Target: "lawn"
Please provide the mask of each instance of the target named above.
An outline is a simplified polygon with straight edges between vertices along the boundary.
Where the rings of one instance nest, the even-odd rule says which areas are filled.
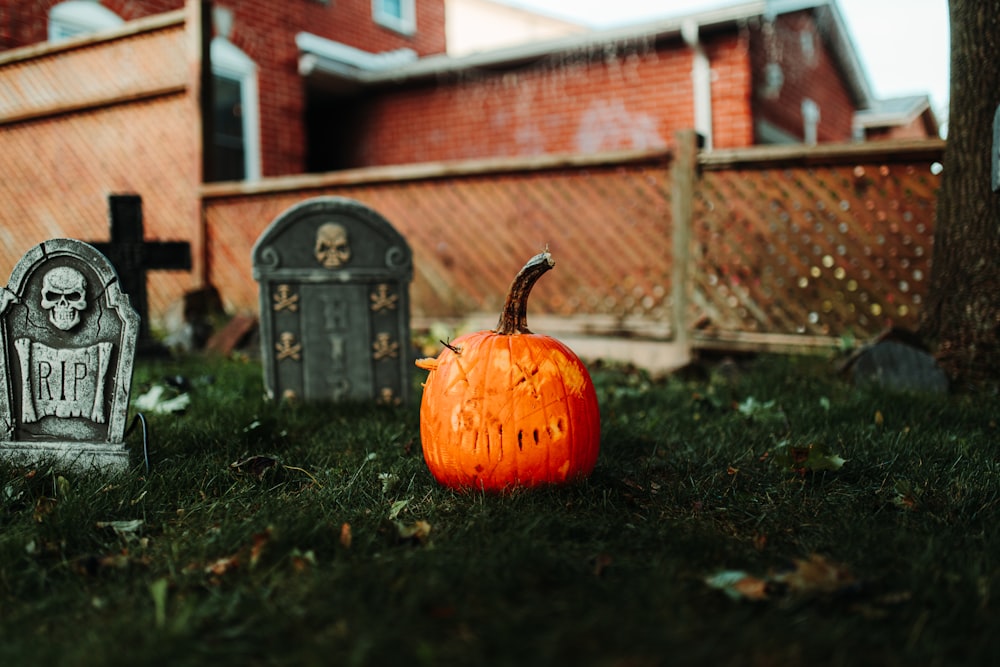
[[[252,361],[189,359],[138,365],[133,398],[168,377],[193,399],[184,414],[147,414],[150,469],[138,457],[133,472],[110,481],[41,466],[30,470],[0,463],[0,665],[608,665],[990,665],[1000,657],[1000,464],[999,397],[993,392],[938,398],[883,394],[855,388],[834,373],[830,359],[763,356],[734,363],[708,364],[659,381],[631,368],[592,367],[602,412],[602,447],[590,480],[573,486],[494,495],[446,490],[433,481],[421,457],[418,404],[396,407],[271,404],[262,399],[261,368]],[[128,435],[129,446],[142,450],[140,430]]]

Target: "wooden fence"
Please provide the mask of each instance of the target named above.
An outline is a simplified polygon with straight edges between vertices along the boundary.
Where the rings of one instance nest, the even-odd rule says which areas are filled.
[[[695,193],[690,252],[690,317],[696,346],[772,346],[829,345],[834,337],[870,338],[891,324],[916,329],[927,290],[933,251],[933,225],[943,147],[941,140],[902,143],[756,149],[707,153],[700,157],[701,176]]]
[[[610,154],[599,158],[540,158],[530,161],[481,161],[458,164],[366,169],[318,176],[271,179],[258,185],[213,185],[203,188],[210,281],[219,288],[229,310],[254,310],[258,298],[248,264],[251,247],[265,226],[286,208],[310,196],[335,195],[356,199],[380,212],[408,239],[414,254],[415,276],[411,299],[415,328],[439,320],[455,321],[488,313],[494,325],[510,281],[526,260],[548,245],[558,265],[533,291],[531,312],[577,321],[579,327],[618,331],[627,329],[662,338],[670,336],[671,261],[669,153]]]
[[[201,254],[197,246],[200,211],[198,184],[201,163],[197,71],[191,64],[188,20],[184,9],[126,23],[117,30],[16,49],[0,54],[0,273],[5,279],[25,251],[48,238],[69,237],[87,241],[105,241],[109,238],[108,194],[139,193],[143,198],[146,238],[150,240],[186,240],[196,244],[193,253],[197,261]],[[185,272],[162,272],[149,282],[149,297],[154,313],[161,313],[191,288],[191,276]]]
[[[324,175],[272,179],[256,184],[213,184],[202,188],[209,276],[231,310],[255,311],[257,295],[248,264],[252,244],[269,222],[288,207],[311,196],[338,195],[356,199],[381,212],[407,237],[414,251],[415,275],[412,298],[415,329],[439,320],[491,325],[511,278],[527,258],[548,244],[558,265],[535,289],[529,317],[537,329],[641,341],[678,342],[695,347],[796,349],[834,345],[840,337],[869,338],[891,324],[916,327],[930,272],[934,212],[942,141],[751,149],[696,153],[691,133],[680,133],[676,151],[568,159],[555,157],[356,170]]]

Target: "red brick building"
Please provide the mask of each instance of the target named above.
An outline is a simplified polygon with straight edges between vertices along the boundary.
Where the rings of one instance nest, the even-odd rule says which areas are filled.
[[[214,173],[208,180],[255,178],[300,173],[306,170],[309,141],[304,120],[309,116],[306,91],[298,71],[299,48],[295,36],[305,33],[338,45],[346,60],[352,57],[396,62],[445,52],[444,21],[444,0],[404,0],[400,3],[368,0],[291,0],[285,3],[268,0],[233,0],[206,4],[213,37],[210,55],[215,83]],[[0,0],[0,53],[49,41],[62,41],[117,28],[123,23],[184,8],[186,0],[35,0],[31,2]]]
[[[835,0],[757,1],[674,19],[452,58],[445,55],[445,0],[222,0],[212,3],[189,0],[0,0],[0,150],[0,197],[1,272],[34,243],[59,235],[98,239],[108,233],[102,202],[109,192],[140,192],[146,201],[146,236],[150,239],[191,239],[195,273],[157,281],[149,295],[157,317],[187,289],[213,281],[213,258],[206,249],[215,231],[205,229],[205,181],[259,181],[274,177],[392,165],[504,157],[664,150],[679,129],[697,128],[707,149],[775,143],[848,141],[903,132],[908,136],[936,136],[937,126],[927,108],[874,101]]]
[[[932,113],[921,113],[919,123],[880,112],[885,103],[873,99],[835,1],[823,0],[776,3],[755,2],[634,27],[586,34],[458,58],[445,56],[445,1],[299,0],[277,3],[266,0],[233,0],[212,3],[212,59],[216,77],[215,162],[210,180],[265,177],[364,166],[545,153],[582,153],[665,146],[678,128],[698,127],[710,147],[734,147],[765,143],[844,141],[866,136],[891,137],[895,127],[908,126],[905,136],[937,134]],[[31,2],[0,0],[0,52],[61,38],[184,7],[184,0],[38,0]]]

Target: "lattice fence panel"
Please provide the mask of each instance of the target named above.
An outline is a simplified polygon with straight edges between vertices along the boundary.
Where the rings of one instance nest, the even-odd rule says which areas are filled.
[[[939,177],[932,172],[930,161],[899,163],[725,169],[704,171],[696,196],[692,251],[691,317],[703,338],[737,339],[748,334],[778,334],[870,337],[892,324],[916,329],[929,278],[933,243],[933,221]]]
[[[353,198],[380,212],[405,236],[413,249],[415,274],[411,301],[415,318],[447,318],[499,312],[509,283],[526,260],[549,244],[558,265],[533,291],[531,313],[562,316],[600,316],[603,322],[642,322],[663,328],[670,315],[671,282],[670,177],[666,163],[626,164],[456,175],[438,179],[404,179],[377,182],[336,184],[289,192],[278,189],[247,195],[227,196],[217,190],[204,200],[211,278],[232,310],[256,310],[257,294],[249,263],[251,246],[270,221],[288,207],[312,196],[333,195]]]
[[[0,63],[0,120],[21,119],[105,104],[110,100],[132,99],[158,92],[181,89],[186,85],[189,74],[185,50],[185,31],[181,13],[173,13],[165,18],[175,17],[174,22],[165,22],[163,28],[91,43],[68,50],[57,47],[18,59],[8,58]]]

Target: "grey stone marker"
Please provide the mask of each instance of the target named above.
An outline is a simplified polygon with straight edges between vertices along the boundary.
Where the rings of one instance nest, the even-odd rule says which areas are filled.
[[[359,202],[341,197],[320,197],[304,201],[280,214],[259,237],[252,251],[253,274],[260,291],[260,330],[265,386],[269,398],[299,398],[309,401],[372,401],[394,405],[408,400],[410,371],[409,283],[412,279],[412,254],[406,241],[384,217]]]
[[[881,340],[862,350],[854,360],[852,370],[856,386],[873,386],[892,391],[943,395],[949,392],[949,381],[947,376],[928,352],[904,343],[892,340]]]
[[[21,463],[50,460],[73,469],[119,472],[129,467],[129,456],[124,441],[139,318],[120,286],[111,263],[91,245],[72,239],[52,239],[30,249],[13,268],[8,284],[0,296],[0,456]]]

